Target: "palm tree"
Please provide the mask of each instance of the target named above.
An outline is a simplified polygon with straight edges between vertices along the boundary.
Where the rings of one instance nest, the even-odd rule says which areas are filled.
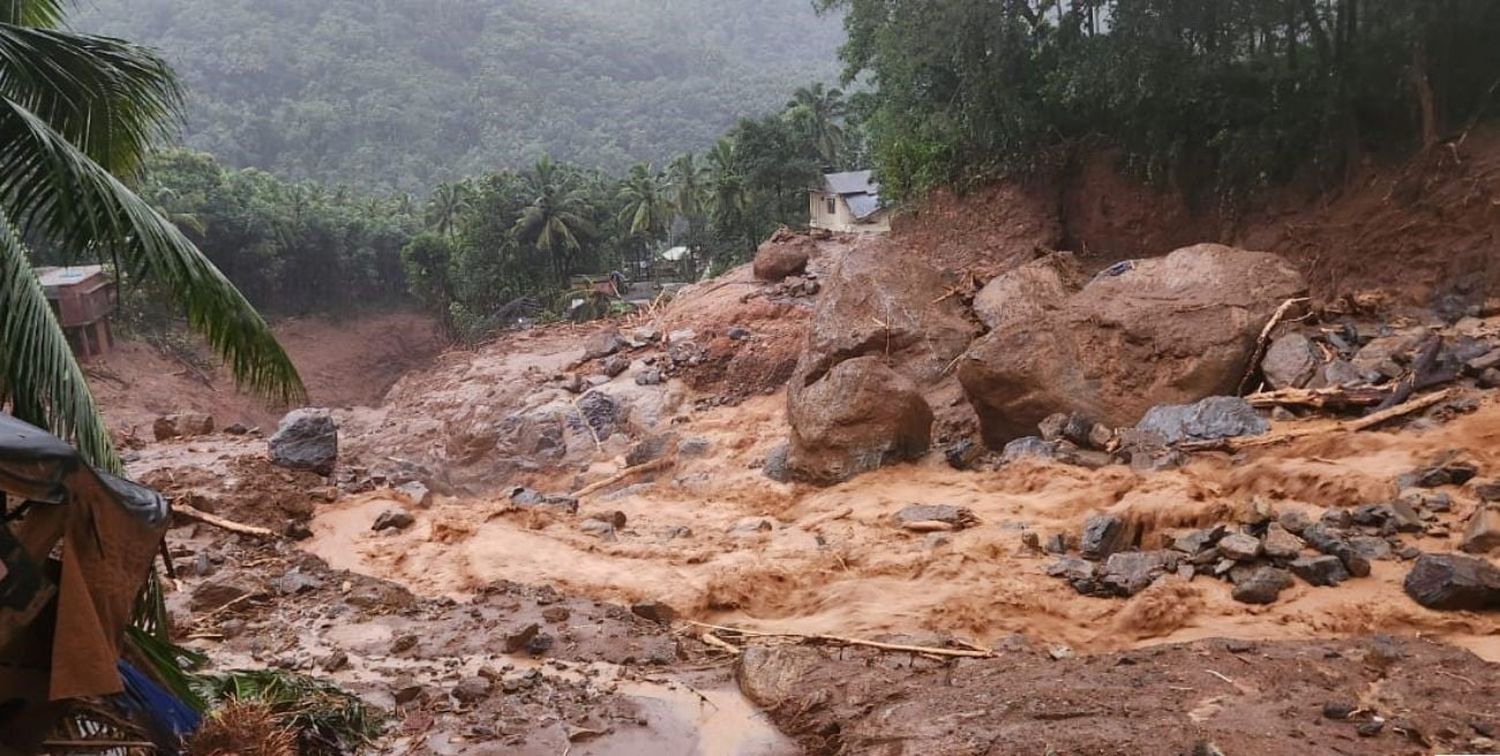
[[[149,276],[164,286],[185,310],[189,324],[228,362],[238,382],[261,395],[286,402],[306,395],[297,372],[267,326],[241,294],[185,236],[121,180],[136,175],[151,142],[163,136],[180,111],[181,93],[173,72],[155,53],[123,41],[68,31],[62,25],[66,0],[0,0],[0,314],[0,404],[10,403],[14,415],[73,440],[85,458],[104,469],[119,470],[120,463],[79,366],[33,272],[27,241],[39,242],[74,256],[116,262],[117,274]]]
[[[426,207],[426,220],[428,228],[443,237],[451,237],[457,234],[459,220],[471,207],[472,193],[471,188],[463,183],[442,183],[437,186]]]
[[[665,232],[672,219],[673,207],[668,195],[668,189],[664,176],[653,171],[649,164],[636,164],[620,185],[619,198],[624,204],[619,214],[619,219],[627,234],[647,240]]]
[[[526,176],[527,189],[534,198],[515,223],[513,231],[519,241],[532,245],[546,254],[551,260],[560,285],[566,286],[572,273],[573,261],[582,248],[583,243],[593,232],[593,225],[588,219],[592,211],[584,189],[572,184],[549,156],[543,156]]]
[[[841,89],[827,88],[821,82],[797,89],[787,105],[786,117],[806,135],[824,162],[824,167],[830,169],[838,165],[841,157],[848,144],[848,137],[840,121],[848,110]]]
[[[674,160],[667,171],[672,189],[673,203],[676,211],[691,222],[702,216],[705,203],[705,187],[709,174],[709,168],[698,161],[693,153],[686,153]]]
[[[709,183],[708,200],[708,210],[716,226],[722,229],[736,226],[744,213],[748,200],[745,182],[737,162],[735,145],[732,139],[725,138],[719,140],[707,154]]]

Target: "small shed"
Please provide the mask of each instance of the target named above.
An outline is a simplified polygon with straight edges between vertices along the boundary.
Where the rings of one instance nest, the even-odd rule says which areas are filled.
[[[809,190],[810,227],[845,233],[886,233],[890,231],[889,212],[881,202],[878,183],[874,181],[871,170],[825,174],[822,185]]]
[[[87,358],[104,353],[113,343],[108,319],[117,306],[117,293],[115,284],[102,265],[61,267],[38,267],[35,272],[58,319],[75,351],[82,357]]]

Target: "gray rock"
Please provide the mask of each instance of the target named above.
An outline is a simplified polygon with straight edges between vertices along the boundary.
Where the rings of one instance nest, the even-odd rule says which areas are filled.
[[[1418,604],[1432,609],[1481,611],[1500,609],[1500,570],[1483,558],[1454,554],[1437,555],[1424,553],[1417,561],[1403,582],[1404,591]]]
[[[668,625],[676,619],[676,612],[667,604],[655,601],[645,601],[632,604],[631,611],[635,615],[659,624]]]
[[[970,470],[982,456],[985,450],[983,446],[969,439],[961,439],[944,450],[944,458],[948,465],[956,470]]]
[[[1336,533],[1323,524],[1314,524],[1307,527],[1301,535],[1307,544],[1321,553],[1338,557],[1350,575],[1354,577],[1367,577],[1371,569],[1369,560],[1359,553],[1346,538]]]
[[[762,517],[747,517],[739,520],[728,528],[727,534],[737,537],[745,537],[773,531],[774,527],[770,520]]]
[[[671,331],[668,335],[668,344],[676,344],[692,342],[696,340],[696,333],[693,329],[687,328]]]
[[[1460,547],[1462,551],[1473,554],[1488,554],[1500,547],[1500,507],[1490,502],[1481,502],[1469,519]]]
[[[1267,531],[1263,541],[1263,548],[1267,557],[1274,560],[1285,561],[1297,558],[1300,554],[1304,545],[1300,538],[1290,532],[1280,524],[1273,522],[1267,527]]]
[[[588,360],[603,358],[614,354],[627,347],[628,343],[616,328],[607,328],[593,333],[585,339],[583,359]]]
[[[627,466],[636,466],[648,463],[670,454],[675,450],[679,442],[679,436],[674,433],[663,433],[649,436],[636,444],[627,452],[625,460]]]
[[[1300,510],[1287,510],[1280,513],[1278,517],[1278,522],[1284,529],[1293,534],[1300,535],[1311,523],[1306,514]]]
[[[1310,584],[1316,586],[1328,586],[1337,585],[1348,579],[1349,575],[1343,564],[1337,557],[1328,555],[1321,555],[1297,558],[1288,565],[1293,573]]]
[[[550,509],[569,514],[576,514],[578,510],[578,500],[572,496],[560,494],[542,494],[532,489],[524,487],[516,487],[511,490],[510,499],[513,505],[524,508],[531,508]]]
[[[791,472],[788,464],[789,444],[783,443],[776,446],[769,451],[762,468],[763,473],[771,480],[784,483],[791,481]]]
[[[1050,459],[1055,457],[1057,452],[1056,444],[1037,437],[1025,437],[1009,441],[1004,447],[1002,453],[1002,461],[1011,462],[1024,458]]]
[[[594,536],[604,541],[613,541],[617,540],[617,530],[614,524],[608,521],[595,519],[589,519],[581,522],[578,527],[580,531]]]
[[[188,608],[196,612],[217,610],[259,591],[250,583],[232,578],[206,581],[193,589]]]
[[[619,423],[623,421],[625,413],[615,398],[601,391],[589,391],[578,398],[577,405],[583,421],[592,429],[594,434],[602,441],[611,437],[618,429]],[[575,423],[579,422],[579,418],[575,416],[569,419]],[[589,429],[582,429],[586,434]]]
[[[1070,582],[1083,581],[1090,581],[1094,578],[1096,567],[1094,563],[1075,557],[1064,557],[1049,565],[1046,569],[1046,575],[1062,578]]]
[[[678,446],[678,452],[679,456],[692,458],[706,456],[712,449],[712,442],[706,438],[700,437],[690,437],[682,440]]]
[[[422,508],[430,507],[433,502],[433,494],[427,486],[418,481],[409,481],[393,489],[395,493],[412,505]]]
[[[751,332],[747,329],[739,326],[730,326],[726,332],[726,336],[730,339],[736,341],[742,341],[747,339],[751,336]]]
[[[1479,387],[1486,390],[1500,388],[1500,369],[1493,368],[1489,368],[1480,373],[1477,379],[1477,383]]]
[[[1146,588],[1166,571],[1166,561],[1162,552],[1117,552],[1110,555],[1099,570],[1099,582],[1118,595],[1132,596]]]
[[[664,381],[661,370],[653,368],[642,371],[635,378],[636,384],[642,386],[653,386],[662,384]]]
[[[328,410],[319,408],[303,408],[291,412],[284,416],[275,434],[269,439],[268,446],[273,463],[286,468],[312,471],[324,476],[332,474],[338,455],[338,437],[337,428]]]
[[[643,326],[635,329],[632,333],[633,338],[638,341],[644,343],[652,343],[660,340],[660,330],[652,326]]]
[[[1208,440],[1264,434],[1270,426],[1243,398],[1222,396],[1208,398],[1190,405],[1162,405],[1152,408],[1137,425],[1135,429],[1157,434],[1170,443],[1194,440]]]
[[[969,509],[950,505],[934,505],[912,504],[901,509],[892,516],[895,523],[899,526],[920,522],[941,522],[951,525],[956,529],[961,529],[979,524],[977,516]]]
[[[1324,383],[1329,386],[1345,386],[1364,382],[1364,378],[1358,369],[1350,362],[1340,359],[1336,359],[1325,365],[1322,372]]]
[[[1392,555],[1392,546],[1386,539],[1373,536],[1357,535],[1349,538],[1348,543],[1355,553],[1369,561],[1377,561],[1389,559]]]
[[[1195,555],[1203,552],[1215,546],[1227,533],[1227,529],[1222,523],[1213,527],[1198,530],[1179,537],[1174,541],[1173,548],[1190,555]]]
[[[609,378],[615,378],[629,369],[631,363],[629,359],[623,356],[616,354],[608,357],[601,362],[600,367],[602,373]]]
[[[1096,514],[1086,520],[1080,541],[1080,552],[1086,559],[1103,560],[1115,551],[1127,545],[1126,540],[1126,525],[1120,517],[1110,514]]]
[[[1289,333],[1274,340],[1267,350],[1261,365],[1262,371],[1268,383],[1275,389],[1299,388],[1308,384],[1316,374],[1320,361],[1319,356],[1312,342],[1305,336],[1299,333]]]
[[[316,590],[323,586],[322,580],[299,571],[291,571],[273,581],[272,585],[276,592],[282,595],[298,595]]]
[[[404,530],[415,523],[415,518],[409,513],[402,509],[391,508],[384,511],[377,517],[370,529],[378,532],[387,528],[393,528],[397,530]]]
[[[489,697],[493,684],[488,678],[478,675],[464,678],[457,683],[451,691],[451,695],[460,702],[470,704],[476,703]]]
[[[1290,586],[1292,581],[1289,573],[1278,568],[1263,566],[1249,576],[1235,585],[1231,593],[1233,599],[1242,603],[1253,604],[1271,604],[1277,599],[1281,591]]]
[[[1252,561],[1262,554],[1262,542],[1253,536],[1242,533],[1233,533],[1222,538],[1217,545],[1220,552],[1227,558],[1239,561]]]

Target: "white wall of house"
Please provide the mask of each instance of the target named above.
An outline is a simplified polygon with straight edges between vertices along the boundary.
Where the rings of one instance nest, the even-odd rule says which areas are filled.
[[[885,233],[890,231],[888,211],[883,210],[861,222],[855,218],[846,201],[840,195],[812,190],[809,195],[810,227],[844,233]]]

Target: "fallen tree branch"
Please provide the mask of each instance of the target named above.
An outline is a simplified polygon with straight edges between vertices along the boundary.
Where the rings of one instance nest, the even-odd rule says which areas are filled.
[[[628,468],[610,477],[584,487],[571,495],[576,498],[581,498],[620,482],[647,472],[659,470],[672,465],[676,460],[672,457],[662,457],[652,461]]]
[[[749,637],[786,638],[795,639],[806,642],[821,642],[866,647],[889,651],[917,653],[948,657],[983,658],[992,658],[996,656],[995,652],[984,650],[954,649],[886,643],[861,639],[829,635],[811,635],[792,633],[779,633],[754,631],[687,620],[688,624],[708,629],[734,633]]]
[[[1247,393],[1251,380],[1258,371],[1262,360],[1268,347],[1270,335],[1275,328],[1292,308],[1299,304],[1308,302],[1310,298],[1304,297],[1287,299],[1276,309],[1258,336],[1256,347],[1239,384],[1236,396],[1243,396]]]
[[[1177,448],[1187,452],[1210,451],[1222,451],[1233,452],[1248,448],[1278,444],[1305,437],[1325,435],[1341,432],[1357,432],[1367,430],[1391,420],[1437,405],[1451,397],[1453,389],[1445,389],[1364,417],[1327,426],[1312,428],[1295,428],[1280,433],[1180,443]]]
[[[1359,431],[1368,429],[1392,419],[1398,418],[1435,405],[1449,398],[1453,393],[1451,389],[1445,389],[1372,414],[1343,424],[1346,429],[1352,431]]]
[[[275,538],[275,533],[269,529],[240,523],[205,512],[185,504],[176,504],[171,508],[174,513],[232,532],[262,538]]]
[[[602,441],[596,430],[587,416],[582,410],[578,403],[583,395],[579,395],[571,400],[571,403],[578,415],[580,420],[588,430],[596,446],[596,450],[602,450]]]
[[[1256,408],[1266,408],[1278,406],[1303,407],[1334,410],[1374,406],[1384,402],[1390,394],[1389,388],[1382,386],[1336,386],[1315,389],[1289,388],[1251,394],[1245,397],[1247,403]]]
[[[738,654],[742,652],[741,648],[729,643],[718,637],[711,632],[705,632],[700,636],[704,643],[731,654]]]

